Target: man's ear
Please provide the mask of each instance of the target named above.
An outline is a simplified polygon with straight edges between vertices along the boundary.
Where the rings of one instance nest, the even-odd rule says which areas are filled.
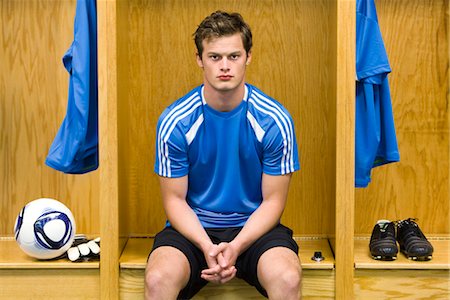
[[[197,63],[200,68],[203,68],[203,63],[201,58],[199,54],[200,53],[196,53],[196,59]]]
[[[246,65],[249,65],[251,61],[252,58],[252,54],[251,49],[247,54]]]

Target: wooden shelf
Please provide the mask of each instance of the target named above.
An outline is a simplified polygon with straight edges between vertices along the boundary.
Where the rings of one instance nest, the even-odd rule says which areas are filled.
[[[297,237],[296,240],[300,248],[299,255],[303,269],[334,269],[335,263],[334,256],[329,244],[328,239],[324,238]],[[324,258],[324,260],[319,262],[313,261],[311,258],[314,254],[315,251],[321,251]]]
[[[354,259],[356,269],[405,269],[428,270],[450,270],[450,238],[434,237],[428,237],[429,240],[434,247],[433,259],[429,261],[414,261],[406,258],[405,254],[399,253],[397,256],[397,260],[393,261],[381,261],[372,259],[368,248],[370,237],[357,237],[354,242],[355,260]]]
[[[55,287],[59,288],[56,298],[61,299],[99,299],[100,295],[100,275],[99,262],[86,262],[74,263],[67,259],[49,260],[40,260],[30,257],[23,252],[12,237],[0,237],[0,276],[2,284],[0,291],[0,299],[55,299]]]
[[[153,238],[130,238],[127,243],[119,261],[121,269],[145,269],[146,265],[147,258],[152,248],[154,240]]]
[[[0,240],[0,269],[99,269],[99,261],[87,262],[81,262],[75,263],[67,259],[49,260],[39,260],[26,255],[19,247],[14,238],[7,237],[7,238],[2,237]]]
[[[329,270],[334,269],[334,258],[327,239],[323,238],[295,238],[300,247],[299,254],[303,269],[327,269]],[[130,238],[128,241],[120,259],[120,269],[145,269],[147,258],[153,245],[154,238]],[[316,262],[311,259],[315,251],[321,251],[325,259],[320,262]]]

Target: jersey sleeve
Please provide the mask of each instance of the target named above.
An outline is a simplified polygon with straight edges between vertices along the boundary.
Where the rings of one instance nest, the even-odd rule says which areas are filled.
[[[282,175],[294,172],[300,169],[300,165],[298,155],[297,144],[295,134],[294,125],[291,117],[285,109],[281,109],[279,114],[273,116],[273,121],[267,129],[263,139],[263,172],[270,175]]]
[[[358,80],[376,84],[381,84],[386,74],[391,72],[391,70],[377,18],[375,6],[373,0],[368,1],[358,1],[361,6],[357,12],[356,17],[357,21],[356,28],[356,74]]]
[[[189,164],[187,151],[188,147],[185,137],[180,127],[171,125],[170,123],[164,121],[166,113],[163,113],[158,122],[156,136],[156,152],[154,171],[160,176],[174,178],[181,177],[187,175],[189,171]]]

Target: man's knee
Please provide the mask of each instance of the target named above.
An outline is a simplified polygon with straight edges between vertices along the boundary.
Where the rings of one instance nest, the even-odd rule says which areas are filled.
[[[263,254],[260,259],[258,266],[258,277],[261,284],[266,290],[271,298],[276,299],[299,299],[300,296],[302,273],[301,265],[297,255],[289,249],[285,248],[272,248]]]
[[[301,267],[295,268],[294,266],[292,269],[286,270],[280,274],[279,279],[280,279],[279,284],[282,288],[283,290],[288,291],[294,292],[299,290],[301,285],[302,273]]]
[[[168,277],[159,270],[153,269],[147,269],[145,273],[145,288],[150,292],[154,292],[158,289],[162,288],[167,282]]]
[[[267,284],[265,288],[269,295],[269,298],[278,299],[297,299],[297,300],[301,298],[301,284],[302,272],[300,267],[292,266],[282,271],[280,270],[274,275],[271,281]]]
[[[145,291],[146,299],[165,299],[174,298],[182,288],[186,285],[190,275],[189,264],[185,256],[177,249],[169,247],[161,247],[154,251],[150,256],[145,273]]]

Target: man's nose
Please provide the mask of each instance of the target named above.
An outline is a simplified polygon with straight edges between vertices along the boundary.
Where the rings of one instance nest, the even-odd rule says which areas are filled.
[[[223,58],[221,61],[221,70],[224,71],[228,71],[229,69],[229,62],[227,58]]]

